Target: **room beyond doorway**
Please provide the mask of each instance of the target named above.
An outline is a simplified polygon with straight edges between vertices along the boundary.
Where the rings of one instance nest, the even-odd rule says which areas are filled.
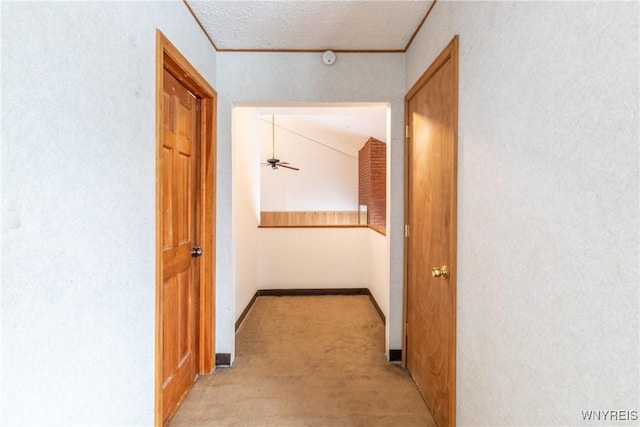
[[[390,110],[388,103],[306,103],[302,104],[244,104],[235,106],[232,113],[233,125],[232,157],[233,161],[232,231],[233,251],[233,276],[235,299],[235,321],[239,317],[259,289],[334,288],[368,288],[388,317],[389,306],[389,236],[374,231],[366,227],[339,227],[259,228],[260,220],[261,196],[269,194],[269,190],[261,191],[262,174],[266,174],[277,181],[286,177],[302,180],[303,173],[321,165],[319,152],[326,151],[328,156],[340,157],[353,163],[353,178],[350,184],[354,209],[358,209],[357,190],[357,159],[349,157],[345,152],[357,155],[358,147],[348,147],[348,142],[342,143],[331,139],[332,133],[326,129],[310,135],[312,129],[321,128],[322,118],[353,114],[356,110],[378,118],[376,134],[364,133],[359,136],[363,145],[371,135],[383,141],[390,141]],[[267,149],[274,135],[273,116],[276,120],[275,135],[275,148],[279,150],[281,139],[290,138],[289,144],[298,143],[295,151],[279,151],[278,158],[302,169],[298,171],[284,169],[272,170],[259,164],[266,162],[260,151],[261,141],[266,141]],[[323,167],[329,178],[322,178],[317,169],[311,180],[332,179],[330,164]],[[296,122],[295,117],[305,115],[315,117],[303,124]],[[302,146],[311,147],[315,152],[304,158]],[[305,185],[288,191],[289,200],[300,189],[304,190]],[[349,132],[342,117],[343,133]],[[311,197],[302,203],[312,203]],[[329,210],[339,210],[334,204]],[[325,191],[321,198],[328,199]],[[389,172],[387,155],[387,178]],[[386,211],[388,215],[389,206],[387,202]]]

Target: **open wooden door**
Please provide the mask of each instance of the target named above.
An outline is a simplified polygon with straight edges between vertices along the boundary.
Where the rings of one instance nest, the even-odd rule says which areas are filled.
[[[158,30],[157,39],[156,93],[157,97],[156,228],[156,371],[155,416],[156,425],[164,425],[175,411],[199,374],[208,373],[213,369],[214,351],[214,316],[215,238],[215,92],[167,39]]]
[[[455,426],[456,296],[456,250],[457,148],[457,93],[458,71],[458,40],[456,36],[406,96],[407,137],[406,152],[406,199],[405,214],[407,227],[405,237],[405,344],[404,348],[405,364],[423,395],[439,427]]]

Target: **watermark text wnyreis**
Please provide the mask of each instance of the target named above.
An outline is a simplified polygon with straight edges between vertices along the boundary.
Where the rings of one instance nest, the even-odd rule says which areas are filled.
[[[635,421],[639,419],[639,415],[638,411],[634,410],[585,410],[581,411],[583,421]]]

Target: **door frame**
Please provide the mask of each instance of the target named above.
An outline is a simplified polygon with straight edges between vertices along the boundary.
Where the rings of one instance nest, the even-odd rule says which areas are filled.
[[[448,264],[450,271],[448,281],[451,287],[452,301],[452,339],[449,348],[449,361],[451,381],[450,412],[450,425],[456,425],[456,370],[457,324],[457,231],[458,227],[457,214],[458,130],[458,97],[459,75],[459,36],[455,34],[453,38],[412,87],[405,96],[405,125],[404,186],[405,195],[404,210],[405,238],[404,237],[403,300],[402,364],[403,368],[407,368],[408,279],[408,269],[409,263],[408,254],[409,212],[409,183],[411,120],[409,105],[411,99],[440,69],[447,60],[452,61],[455,82],[453,114],[456,125],[453,130],[453,167],[456,172],[451,181],[451,201],[453,222],[450,237],[450,257]]]
[[[202,247],[203,255],[200,259],[198,299],[196,319],[197,335],[196,357],[198,374],[210,373],[214,369],[215,319],[215,238],[216,208],[215,204],[216,150],[216,125],[217,93],[159,29],[156,29],[156,198],[156,228],[155,259],[156,269],[155,292],[155,394],[154,402],[155,426],[163,425],[162,391],[163,346],[162,323],[163,317],[162,294],[163,284],[162,243],[164,214],[162,185],[163,181],[162,157],[163,139],[163,69],[167,70],[201,101],[198,113],[199,132],[196,143],[199,156],[196,202],[196,241]]]

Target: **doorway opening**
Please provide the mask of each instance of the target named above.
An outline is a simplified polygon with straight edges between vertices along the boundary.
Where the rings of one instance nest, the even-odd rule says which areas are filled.
[[[388,316],[390,248],[387,233],[374,231],[365,224],[358,224],[359,200],[358,196],[359,150],[372,137],[386,144],[384,193],[386,197],[384,212],[388,221],[389,209],[389,172],[390,108],[388,103],[287,103],[259,104],[241,103],[233,107],[232,155],[233,279],[235,298],[235,321],[239,320],[258,292],[268,290],[349,289],[367,287],[382,311]],[[355,214],[355,224],[299,224],[262,225],[266,212],[283,214],[289,217],[306,215],[334,219],[346,212]],[[267,161],[273,157],[299,170],[273,166]],[[388,324],[385,345],[388,353]]]

